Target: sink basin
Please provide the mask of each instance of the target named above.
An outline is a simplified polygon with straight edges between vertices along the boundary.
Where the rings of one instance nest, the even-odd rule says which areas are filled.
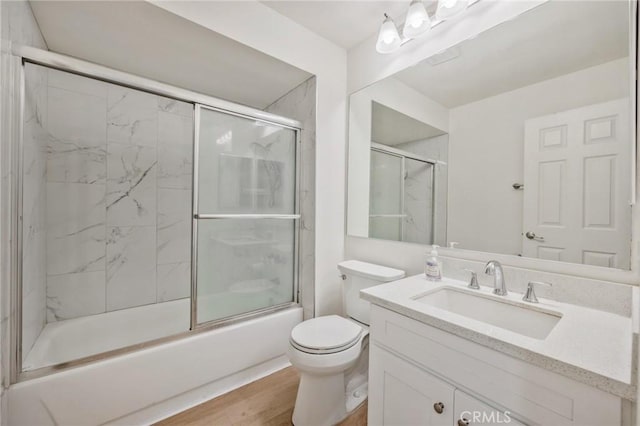
[[[413,300],[472,319],[533,338],[542,340],[546,338],[561,318],[561,313],[532,307],[509,300],[498,300],[499,295],[494,297],[478,293],[476,294],[466,291],[449,287],[445,287],[430,293],[414,297]]]

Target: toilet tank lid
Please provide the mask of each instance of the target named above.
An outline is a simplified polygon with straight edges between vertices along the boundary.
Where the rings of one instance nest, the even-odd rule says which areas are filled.
[[[379,265],[355,260],[346,260],[338,264],[338,268],[344,275],[354,275],[382,282],[387,282],[397,280],[402,278],[406,275],[404,271]]]

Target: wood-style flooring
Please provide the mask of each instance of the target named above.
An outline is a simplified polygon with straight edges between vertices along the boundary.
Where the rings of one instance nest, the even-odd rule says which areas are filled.
[[[159,426],[224,426],[228,425],[237,426],[262,425],[271,426],[290,425],[299,381],[299,375],[293,367],[289,367],[197,406],[155,424]],[[339,425],[342,426],[367,426],[367,407],[366,402]]]

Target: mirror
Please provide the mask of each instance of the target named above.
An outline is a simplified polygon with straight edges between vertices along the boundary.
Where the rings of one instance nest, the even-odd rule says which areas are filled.
[[[347,231],[349,235],[424,244],[455,245],[464,249],[623,269],[630,269],[632,164],[634,128],[631,68],[636,59],[630,41],[630,3],[623,1],[558,2],[550,1],[374,84],[350,95],[348,198]]]

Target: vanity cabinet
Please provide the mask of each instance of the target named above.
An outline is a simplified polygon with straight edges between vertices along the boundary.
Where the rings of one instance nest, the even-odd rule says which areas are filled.
[[[390,353],[374,345],[370,349],[369,407],[368,420],[370,425],[452,425],[454,418],[454,396],[455,388],[450,384]]]
[[[454,424],[460,426],[477,426],[481,425],[488,426],[494,426],[507,424],[513,426],[524,426],[524,424],[513,418],[512,413],[507,410],[501,410],[491,406],[481,401],[458,389],[456,389],[454,397]]]
[[[456,388],[451,384],[377,346],[373,346],[370,365],[369,400],[369,425],[454,425],[463,426],[508,424],[518,426],[525,425],[510,417],[511,413],[492,407]]]
[[[622,424],[622,399],[616,396],[512,357],[373,304],[371,313],[370,342],[369,398],[369,425],[391,425],[396,426],[431,425],[464,426],[467,420],[469,425],[579,425],[610,426]]]

